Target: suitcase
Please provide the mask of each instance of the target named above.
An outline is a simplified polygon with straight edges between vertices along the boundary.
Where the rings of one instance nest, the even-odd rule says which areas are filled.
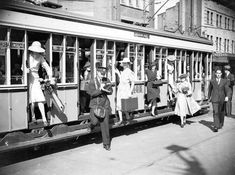
[[[121,99],[121,107],[122,111],[133,111],[137,109],[138,109],[138,98],[136,97],[131,97],[127,99]]]

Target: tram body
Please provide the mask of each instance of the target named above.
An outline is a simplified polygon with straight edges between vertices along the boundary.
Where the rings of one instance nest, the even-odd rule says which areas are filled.
[[[86,61],[90,61],[92,77],[95,77],[95,63],[100,62],[108,68],[107,76],[112,81],[114,93],[109,96],[112,110],[112,115],[116,113],[115,109],[116,89],[115,66],[122,57],[129,57],[132,61],[131,69],[135,72],[135,81],[134,96],[138,98],[138,109],[135,111],[145,111],[146,107],[145,99],[146,89],[145,64],[153,61],[157,62],[158,69],[162,77],[163,84],[160,88],[160,97],[161,101],[157,104],[159,109],[169,108],[168,99],[168,88],[167,55],[173,55],[177,58],[174,62],[174,79],[177,80],[178,76],[186,72],[189,67],[189,75],[193,90],[193,97],[199,102],[206,100],[208,82],[211,77],[212,55],[212,43],[204,39],[192,38],[159,32],[151,29],[128,25],[116,22],[108,22],[98,21],[91,18],[83,17],[56,9],[50,9],[43,7],[35,6],[15,1],[13,3],[6,4],[1,7],[0,26],[0,63],[3,70],[0,81],[0,133],[6,133],[23,130],[30,130],[30,115],[28,99],[28,83],[26,67],[28,55],[28,46],[34,41],[40,41],[46,50],[45,57],[47,61],[54,71],[54,76],[57,76],[57,94],[64,106],[64,112],[59,112],[54,106],[47,112],[47,116],[50,117],[50,125],[67,124],[82,120],[81,117],[90,112],[86,105],[84,106],[82,99],[85,91],[84,86],[86,83],[82,78],[82,68]],[[13,68],[18,67],[23,71],[19,74],[14,74]],[[46,104],[51,104],[49,99]]]

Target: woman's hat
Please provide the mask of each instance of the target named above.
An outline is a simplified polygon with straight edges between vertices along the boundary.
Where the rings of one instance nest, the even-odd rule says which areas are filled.
[[[183,74],[178,77],[181,79],[186,78],[188,75],[187,74]]]
[[[39,41],[35,41],[30,45],[32,46],[29,46],[28,50],[39,53],[42,53],[46,51],[41,47],[41,43]]]
[[[165,58],[170,61],[175,61],[176,59],[175,55],[169,55]]]
[[[125,59],[124,57],[122,61],[118,61],[121,63],[130,63],[131,62],[129,58],[125,57]]]
[[[225,65],[224,68],[226,70],[230,70],[231,68],[231,66],[229,65]]]

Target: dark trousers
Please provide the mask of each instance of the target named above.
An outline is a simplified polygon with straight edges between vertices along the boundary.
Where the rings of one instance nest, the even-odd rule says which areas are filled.
[[[229,99],[226,103],[226,114],[227,116],[231,116],[232,104],[232,100],[230,97]]]
[[[224,102],[215,102],[217,103],[212,103],[213,109],[213,114],[214,126],[219,129],[219,128],[223,127],[224,121],[225,107]]]
[[[102,136],[103,144],[110,144],[110,139],[109,124],[109,115],[107,111],[104,119],[97,118],[94,114],[94,109],[92,108],[91,107],[90,114],[91,125],[95,126],[99,123],[98,122],[100,123],[101,131]]]

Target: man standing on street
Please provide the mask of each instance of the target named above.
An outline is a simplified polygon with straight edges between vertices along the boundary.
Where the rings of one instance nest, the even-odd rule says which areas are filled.
[[[225,72],[225,79],[227,79],[229,87],[230,92],[228,97],[228,101],[226,103],[226,115],[227,117],[231,117],[233,115],[231,114],[232,108],[232,104],[233,88],[235,79],[233,73],[232,75],[230,71],[231,69],[230,65],[226,65],[224,68]]]
[[[218,132],[218,129],[220,129],[223,127],[224,121],[224,116],[225,108],[224,101],[228,101],[229,89],[227,80],[221,78],[222,74],[222,72],[220,68],[216,68],[215,70],[215,74],[216,78],[211,80],[210,83],[208,91],[208,99],[212,102],[213,112],[214,130],[214,132]]]

